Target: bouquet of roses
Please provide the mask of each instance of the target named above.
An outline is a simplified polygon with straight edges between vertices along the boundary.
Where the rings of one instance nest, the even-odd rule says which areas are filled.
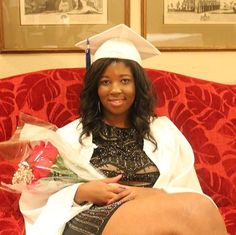
[[[75,183],[84,182],[105,177],[89,164],[84,162],[77,152],[65,143],[56,132],[56,127],[48,123],[46,125],[40,121],[32,121],[30,116],[23,114],[21,116],[21,125],[18,129],[15,134],[10,140],[0,143],[0,156],[4,155],[5,159],[11,159],[16,158],[20,159],[17,169],[12,178],[12,184],[7,184],[1,181],[1,188],[12,191],[21,193],[24,190],[28,190],[36,192],[38,191],[46,193],[56,192],[62,188]],[[7,155],[15,155],[13,157]]]

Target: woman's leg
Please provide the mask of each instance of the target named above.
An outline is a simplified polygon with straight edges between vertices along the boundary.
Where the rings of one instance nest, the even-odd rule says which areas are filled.
[[[137,199],[124,203],[113,215],[108,222],[102,234],[103,235],[160,235],[170,234],[181,235],[223,235],[227,235],[223,220],[217,209],[211,201],[202,195],[194,193],[181,193],[169,194],[165,193],[157,194],[155,193],[147,198]]]

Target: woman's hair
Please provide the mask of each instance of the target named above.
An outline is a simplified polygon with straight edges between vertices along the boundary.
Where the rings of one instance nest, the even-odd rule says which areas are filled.
[[[156,97],[153,91],[150,80],[148,79],[144,70],[137,62],[130,60],[125,59],[109,58],[103,58],[94,62],[88,70],[85,75],[84,87],[83,88],[80,95],[80,106],[79,111],[83,128],[80,138],[80,142],[82,143],[82,136],[84,135],[88,136],[91,132],[94,133],[98,133],[101,127],[102,113],[102,107],[101,111],[99,106],[100,100],[98,94],[98,84],[100,79],[109,65],[114,62],[123,62],[126,66],[130,68],[135,82],[136,93],[135,100],[132,106],[129,114],[130,121],[132,126],[136,129],[139,134],[141,138],[145,138],[151,141],[155,145],[155,149],[157,148],[157,144],[150,132],[150,127],[151,117],[155,116],[154,109],[156,101]]]

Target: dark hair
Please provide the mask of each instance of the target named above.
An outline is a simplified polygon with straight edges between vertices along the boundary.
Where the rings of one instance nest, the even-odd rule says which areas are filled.
[[[131,69],[135,82],[136,94],[134,103],[131,108],[130,113],[130,121],[133,126],[137,131],[141,138],[145,138],[151,141],[155,145],[155,149],[157,148],[157,144],[150,132],[150,127],[151,117],[155,116],[154,111],[156,100],[150,81],[147,76],[144,70],[137,62],[130,60],[125,59],[109,58],[103,58],[94,62],[88,70],[85,75],[84,87],[83,88],[80,95],[80,106],[79,111],[83,128],[80,138],[80,142],[82,143],[82,136],[84,135],[88,136],[91,132],[96,133],[100,131],[101,125],[102,114],[99,108],[99,97],[97,92],[98,88],[98,83],[104,72],[109,65],[114,62],[122,62]]]

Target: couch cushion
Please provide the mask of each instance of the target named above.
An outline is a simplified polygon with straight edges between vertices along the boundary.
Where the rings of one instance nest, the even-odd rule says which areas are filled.
[[[222,207],[221,206],[220,211],[224,219],[227,229],[228,233],[231,235],[235,235],[236,233],[236,207],[234,206],[231,206],[227,207]]]
[[[24,225],[24,221],[23,217],[20,212],[18,203],[20,195],[16,193],[7,192],[7,191],[0,189],[0,234],[3,235],[24,235],[25,233]],[[1,160],[3,161],[0,161],[0,182],[11,183],[11,179],[16,169],[16,165],[15,163],[11,163],[8,161]]]

